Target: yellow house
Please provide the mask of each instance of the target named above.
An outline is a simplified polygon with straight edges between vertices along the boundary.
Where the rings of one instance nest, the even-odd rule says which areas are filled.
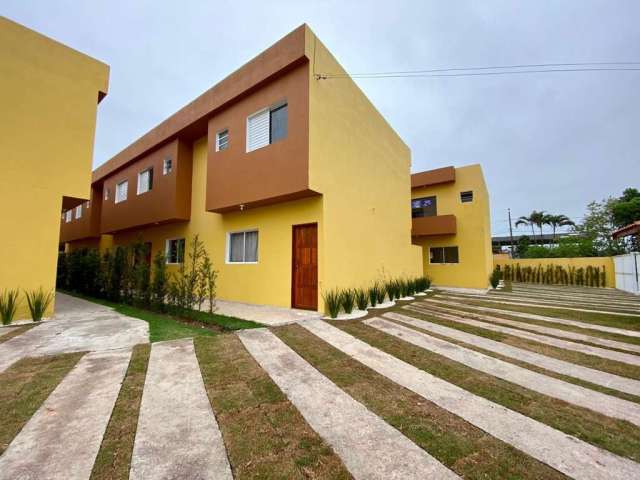
[[[475,164],[458,168],[449,167],[413,174],[411,178],[412,194],[412,234],[414,243],[421,246],[425,272],[432,280],[434,286],[445,288],[481,290],[486,291],[493,266],[489,201],[489,197],[480,165]]]
[[[3,148],[2,171],[0,178],[0,214],[3,223],[3,234],[0,238],[0,291],[7,289],[33,290],[41,287],[47,291],[53,291],[55,285],[59,222],[61,211],[71,209],[89,197],[97,103],[107,94],[109,67],[104,64],[5,18],[0,16],[0,116],[2,123],[0,130],[0,144]],[[22,293],[17,318],[29,316],[26,302]]]
[[[70,249],[87,246],[125,245],[139,239],[148,244],[153,255],[163,252],[172,268],[184,260],[184,246],[198,234],[219,272],[218,295],[221,299],[315,310],[322,309],[322,292],[335,287],[361,287],[389,277],[415,277],[423,274],[419,248],[411,244],[410,150],[350,78],[325,79],[322,73],[345,73],[340,65],[306,25],[301,26],[158,125],[93,172],[91,201],[81,207],[78,219],[74,211],[63,216],[60,239]]]

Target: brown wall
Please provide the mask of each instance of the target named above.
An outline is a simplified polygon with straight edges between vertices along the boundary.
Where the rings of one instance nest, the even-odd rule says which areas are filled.
[[[309,65],[304,63],[235,103],[210,119],[208,126],[208,159],[206,209],[210,211],[221,212],[239,209],[241,204],[247,207],[269,204],[286,199],[298,198],[314,194],[308,188],[309,152]],[[249,116],[264,108],[269,107],[284,100],[288,103],[288,132],[286,138],[251,152],[246,152],[246,123]],[[215,152],[216,133],[225,129],[229,129],[229,148],[223,151]]]
[[[411,187],[416,188],[444,183],[455,182],[455,167],[444,167],[442,168],[416,173],[411,175]]]
[[[100,235],[100,224],[102,201],[102,192],[101,185],[94,185],[91,190],[90,201],[90,205],[88,209],[85,202],[82,205],[82,217],[79,219],[75,219],[75,210],[73,213],[71,222],[68,223],[62,218],[60,228],[60,243],[64,243],[87,238],[98,238]]]
[[[122,170],[110,175],[104,179],[103,194],[104,199],[104,189],[109,189],[109,199],[103,200],[100,232],[106,234],[147,225],[189,220],[191,204],[192,159],[190,145],[178,140],[174,140],[131,164]],[[138,173],[153,166],[153,185],[150,191],[137,196],[137,185]],[[126,202],[115,203],[116,184],[128,179],[128,193]],[[163,162],[166,157],[171,157],[173,171],[167,175],[163,175]]]
[[[455,234],[457,230],[456,215],[449,214],[447,215],[441,215],[413,218],[412,221],[412,236],[448,235],[451,234]]]

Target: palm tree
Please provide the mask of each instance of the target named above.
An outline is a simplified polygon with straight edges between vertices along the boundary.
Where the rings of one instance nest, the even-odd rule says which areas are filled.
[[[561,214],[557,215],[550,214],[545,216],[545,223],[551,226],[553,231],[553,239],[554,245],[556,238],[556,228],[564,226],[575,226],[575,223],[566,216]]]
[[[538,227],[540,231],[540,239],[542,244],[542,226],[548,222],[545,221],[546,215],[544,211],[539,212],[534,210],[529,216],[523,216],[519,217],[515,224],[516,228],[521,225],[527,225],[531,226],[532,232],[533,237],[535,238],[534,226]]]

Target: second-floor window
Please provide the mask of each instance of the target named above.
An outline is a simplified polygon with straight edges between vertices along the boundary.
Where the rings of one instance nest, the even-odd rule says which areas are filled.
[[[148,168],[138,174],[137,194],[139,195],[147,192],[151,190],[153,185],[153,168]]]
[[[68,223],[72,221],[72,210],[67,210],[65,213],[65,222]]]
[[[257,112],[247,118],[247,128],[246,151],[251,152],[287,137],[288,129],[288,105],[284,103]]]
[[[76,219],[80,219],[82,215],[82,205],[80,205],[75,208],[75,217]]]
[[[412,218],[416,218],[432,216],[437,216],[437,201],[435,196],[434,196],[412,199],[411,203],[412,209]]]
[[[116,185],[115,198],[115,203],[119,203],[127,200],[128,188],[128,181],[126,180],[121,182]]]
[[[171,173],[172,171],[172,159],[168,157],[164,159],[163,164],[163,175],[166,175]]]
[[[221,131],[216,134],[216,151],[220,151],[225,150],[228,148],[229,142],[229,134],[228,129],[226,129]]]

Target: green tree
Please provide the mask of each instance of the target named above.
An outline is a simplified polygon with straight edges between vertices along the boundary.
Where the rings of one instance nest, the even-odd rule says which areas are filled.
[[[634,188],[627,188],[624,191],[622,196],[616,200],[612,206],[613,222],[617,227],[622,227],[630,224],[640,219],[640,192]]]
[[[540,240],[542,244],[542,229],[546,222],[546,213],[543,211],[538,211],[533,210],[529,216],[522,216],[515,222],[515,226],[518,227],[521,225],[530,226],[532,230],[532,236],[535,238],[534,226],[538,227],[540,234]]]
[[[598,202],[594,201],[588,204],[587,208],[587,212],[581,224],[576,225],[575,230],[583,239],[591,242],[597,254],[607,256],[620,254],[625,252],[624,244],[620,241],[612,239],[612,233],[617,227],[614,220],[613,209],[618,200],[613,198],[609,198]]]
[[[575,223],[571,220],[565,215],[559,214],[561,215],[547,214],[544,219],[544,223],[552,227],[554,245],[556,240],[556,231],[558,227],[571,226],[575,226]]]
[[[151,287],[151,301],[153,307],[163,312],[166,310],[166,305],[165,301],[168,293],[168,285],[169,281],[166,264],[166,259],[164,255],[161,251],[158,251],[154,257],[153,262],[153,273]]]

